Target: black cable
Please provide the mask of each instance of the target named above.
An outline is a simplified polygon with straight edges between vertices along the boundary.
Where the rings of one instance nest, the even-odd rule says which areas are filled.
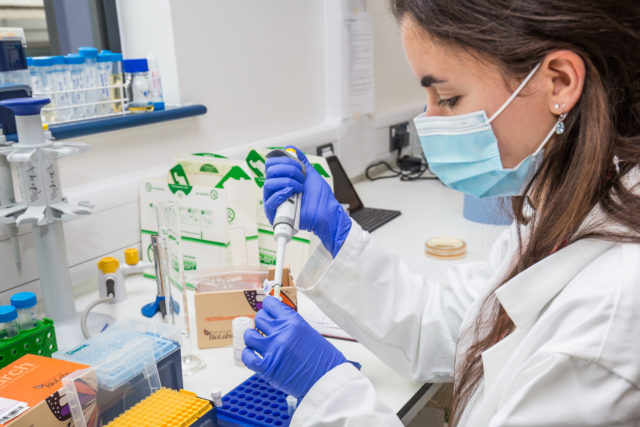
[[[395,178],[399,177],[400,181],[426,180],[429,179],[438,179],[434,176],[423,176],[425,172],[430,171],[427,163],[421,159],[417,169],[415,170],[402,168],[403,160],[401,156],[401,148],[398,148],[397,153],[396,164],[400,169],[396,169],[387,162],[385,161],[380,161],[370,165],[366,168],[365,173],[366,178],[372,181],[383,179]],[[391,175],[371,176],[370,174],[370,170],[379,166],[384,166],[392,173]],[[411,162],[414,166],[416,158],[411,158],[405,155],[406,160],[404,161],[405,165],[410,158]]]

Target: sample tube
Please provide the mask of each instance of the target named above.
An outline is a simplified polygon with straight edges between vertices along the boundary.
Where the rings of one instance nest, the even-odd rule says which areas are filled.
[[[111,66],[111,52],[103,51],[97,56],[97,76],[98,86],[102,88],[99,92],[98,101],[103,102],[111,100],[109,87],[110,82]],[[102,103],[97,105],[97,110],[98,114],[103,115],[107,114],[111,112],[110,103]]]
[[[113,112],[121,112],[124,108],[123,101],[124,95],[122,86],[124,81],[123,77],[122,62],[123,58],[121,53],[111,53],[111,71],[109,79],[109,84],[112,86],[116,86],[120,85],[120,87],[113,87],[110,91],[110,98],[115,101],[110,105]]]
[[[58,93],[52,94],[56,108],[56,121],[60,122],[70,120],[72,115],[72,108],[63,108],[71,106],[71,96],[69,92],[70,86],[71,86],[68,68],[64,56],[55,56],[50,58],[52,63],[50,70],[49,78],[50,82],[51,90]]]
[[[34,80],[36,77],[36,70],[34,66],[33,65],[33,57],[27,57],[26,59],[29,72],[30,76],[30,82],[29,86],[33,89],[34,84]]]
[[[286,401],[288,409],[288,415],[292,417],[297,407],[298,402],[296,397],[292,396],[293,395],[289,395],[286,397]]]
[[[15,308],[11,305],[4,305],[0,307],[0,338],[11,338],[15,337],[18,333],[17,318],[17,312]]]
[[[50,78],[53,62],[52,57],[47,56],[43,57],[34,57],[32,61],[35,71],[32,83],[33,91],[36,92],[35,96],[44,97],[49,97],[52,102],[44,106],[41,111],[41,114],[43,122],[50,123],[54,122],[56,118],[55,99],[48,93],[53,91]]]
[[[222,393],[221,389],[217,388],[213,388],[210,393],[211,401],[213,401],[215,406],[219,407],[223,406],[222,397]]]
[[[70,54],[65,56],[65,60],[69,73],[70,84],[72,92],[71,93],[71,99],[72,105],[77,105],[79,106],[72,109],[71,119],[76,120],[84,118],[85,112],[86,111],[84,105],[86,98],[86,94],[83,90],[85,87],[85,83],[83,70],[84,58],[77,54]]]
[[[17,311],[17,322],[20,330],[24,330],[31,329],[37,326],[38,322],[37,311],[37,296],[32,292],[19,292],[10,297],[11,304]]]
[[[234,362],[239,366],[244,366],[241,356],[243,351],[246,346],[245,345],[243,336],[245,331],[249,329],[253,328],[253,320],[248,317],[237,317],[232,320],[233,345],[234,355]]]
[[[86,115],[88,117],[97,115],[97,106],[95,103],[99,101],[99,93],[100,91],[97,76],[97,60],[98,52],[96,48],[92,47],[80,47],[78,50],[78,54],[84,58],[84,72],[85,88],[90,89],[86,91],[86,104],[92,104],[85,107]]]

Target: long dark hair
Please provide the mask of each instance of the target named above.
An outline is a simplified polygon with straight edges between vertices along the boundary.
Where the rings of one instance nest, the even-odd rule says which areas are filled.
[[[392,0],[392,9],[398,20],[409,17],[436,39],[481,54],[499,66],[505,75],[521,79],[551,51],[567,48],[580,56],[586,67],[585,84],[579,101],[565,120],[566,130],[563,135],[556,135],[545,150],[545,160],[529,187],[529,197],[534,201],[544,201],[541,207],[527,217],[523,211],[523,197],[513,199],[514,216],[519,224],[530,224],[526,243],[520,238],[520,251],[512,269],[496,288],[566,244],[588,237],[619,241],[640,242],[640,197],[624,185],[621,178],[640,163],[640,0]],[[484,300],[477,321],[466,333],[471,334],[472,343],[456,363],[453,403],[453,419],[455,424],[483,376],[481,353],[499,341],[513,330],[514,324],[491,292]],[[605,230],[601,224],[591,224],[589,228],[580,227],[589,213],[596,205],[600,206],[607,221],[619,223],[630,231],[617,233]],[[614,166],[614,157],[619,159],[619,173]]]

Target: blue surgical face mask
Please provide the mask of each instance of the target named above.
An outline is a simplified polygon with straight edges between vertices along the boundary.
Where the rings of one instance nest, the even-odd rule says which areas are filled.
[[[523,195],[522,193],[542,162],[543,148],[552,136],[558,124],[546,136],[535,152],[524,159],[514,168],[503,168],[498,147],[497,139],[490,124],[515,98],[533,76],[541,64],[538,64],[529,74],[501,107],[489,119],[484,110],[457,116],[427,116],[421,113],[414,121],[429,167],[440,180],[449,187],[477,197],[490,197]],[[562,116],[558,123],[562,123]]]

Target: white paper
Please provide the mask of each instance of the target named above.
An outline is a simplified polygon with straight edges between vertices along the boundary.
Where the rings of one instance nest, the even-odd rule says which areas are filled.
[[[343,19],[343,41],[342,45],[343,83],[342,89],[344,106],[343,111],[349,116],[357,113],[364,114],[374,113],[374,67],[373,56],[374,52],[373,35],[373,27],[370,15],[366,12],[346,15]]]
[[[0,424],[4,424],[8,422],[22,413],[26,411],[29,407],[26,403],[10,399],[0,397]]]
[[[351,336],[342,329],[334,322],[310,299],[300,292],[298,292],[298,312],[312,327],[322,335],[329,338],[337,338],[355,341]]]

